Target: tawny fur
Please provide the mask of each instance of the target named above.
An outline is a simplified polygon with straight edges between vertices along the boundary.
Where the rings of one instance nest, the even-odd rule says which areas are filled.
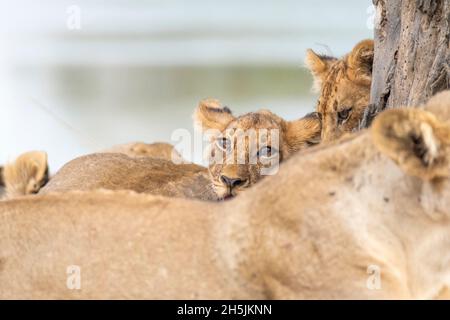
[[[206,168],[193,164],[175,164],[169,160],[147,157],[130,157],[124,154],[114,153],[100,153],[81,157],[71,161],[62,168],[58,172],[40,192],[41,195],[53,192],[64,192],[76,190],[84,191],[100,189],[117,190],[131,190],[136,192],[175,197],[195,198],[205,200],[216,200],[217,198],[213,192]]]
[[[133,158],[140,157],[147,157],[157,159],[161,159],[171,161],[175,163],[182,163],[186,162],[182,157],[175,149],[173,145],[166,143],[153,143],[149,144],[140,142],[134,142],[132,143],[124,144],[115,146],[109,149],[104,150],[102,153],[121,153]]]
[[[248,174],[250,181],[245,187],[250,186],[261,179],[260,170],[261,165],[252,165],[248,164],[240,166],[212,164],[209,168],[209,178],[207,169],[196,165],[184,163],[180,155],[169,144],[150,144],[135,143],[116,147],[105,151],[105,153],[86,156],[71,161],[53,177],[42,193],[57,191],[108,189],[113,190],[130,190],[158,195],[194,198],[204,200],[218,200],[223,198],[222,186],[218,185],[219,177],[217,173],[220,166],[222,174]],[[296,121],[287,122],[266,110],[247,114],[236,118],[231,115],[231,111],[225,107],[221,107],[217,100],[210,99],[201,101],[195,113],[195,120],[205,126],[216,129],[239,128],[243,130],[277,129],[281,130],[280,145],[281,160],[285,160],[295,152],[318,142],[320,135],[320,120],[317,115],[313,114]],[[119,152],[131,157],[116,155],[108,152]],[[234,168],[238,168],[236,173],[231,172]],[[234,196],[237,190],[233,190]]]
[[[194,114],[194,119],[198,127],[206,132],[214,130],[209,148],[209,172],[215,191],[220,198],[233,196],[253,185],[264,177],[263,168],[267,167],[267,162],[262,161],[255,152],[263,146],[255,144],[255,150],[251,150],[251,144],[250,139],[245,141],[236,137],[241,133],[247,134],[251,131],[255,133],[255,141],[260,135],[275,129],[278,133],[278,138],[275,142],[271,141],[264,145],[271,147],[277,151],[272,156],[277,163],[281,163],[297,152],[319,143],[321,131],[321,121],[318,114],[313,113],[294,121],[286,121],[268,110],[263,110],[252,112],[239,116],[233,116],[230,110],[221,106],[218,100],[207,99],[201,102]],[[223,177],[242,180],[241,184],[232,188],[223,181]],[[227,152],[217,144],[224,138],[229,138],[231,147],[230,152]],[[243,150],[240,158],[244,161],[239,161],[238,151]],[[215,157],[221,154],[218,162]],[[237,145],[241,143],[241,148]]]
[[[435,113],[436,119],[424,110],[416,112],[390,110],[376,119],[372,129],[326,147],[313,148],[292,157],[281,167],[278,175],[269,177],[234,200],[223,203],[212,203],[123,192],[103,191],[43,195],[0,202],[0,298],[74,298],[221,299],[389,299],[431,299],[450,283],[450,167],[444,172],[439,162],[416,161],[411,159],[426,159],[430,143],[438,146],[436,155],[446,159],[450,158],[450,126]],[[67,289],[67,268],[73,264],[81,268],[81,290]],[[416,127],[425,124],[431,127],[432,136],[420,151],[407,140],[418,141],[425,137],[410,135],[423,132]],[[381,272],[379,287],[370,286],[374,266]],[[403,130],[394,128],[393,117],[404,123]],[[396,151],[400,149],[402,156],[398,158]],[[443,104],[449,109],[450,102]]]
[[[4,168],[2,173],[5,186],[5,197],[10,198],[31,194],[37,193],[41,187],[47,183],[48,179],[48,170],[47,155],[45,152],[33,151],[20,155],[14,162],[7,164]]]
[[[113,147],[95,155],[82,157],[68,163],[52,180],[43,193],[51,191],[90,190],[101,188],[116,190],[127,189],[141,192],[171,196],[196,196],[203,199],[212,199],[210,190],[205,168],[193,165],[182,166],[178,167],[171,163],[173,161],[180,165],[186,163],[172,145],[165,143],[158,143],[148,144],[135,142]],[[41,178],[42,171],[32,171],[36,164],[47,166],[46,156],[41,155],[40,163],[36,158],[42,154],[33,152],[24,155],[13,163],[7,166],[8,170],[6,180],[6,194],[11,197],[34,193],[38,193],[40,189],[48,180],[48,172]],[[150,171],[154,174],[154,179],[149,179]],[[133,164],[138,171],[134,172]],[[183,169],[184,176],[180,173]],[[181,184],[175,187],[177,183]]]
[[[372,69],[374,54],[374,45],[373,40],[364,40],[357,44],[350,53],[340,59],[332,58],[325,56],[318,55],[313,50],[308,50],[305,62],[312,74],[314,79],[314,87],[320,94],[317,110],[322,116],[322,141],[327,142],[335,140],[347,133],[350,133],[358,129],[364,113],[369,104],[372,73]]]

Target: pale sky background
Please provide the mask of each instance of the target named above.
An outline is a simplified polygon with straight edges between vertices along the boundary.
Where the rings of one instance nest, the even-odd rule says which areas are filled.
[[[371,0],[323,0],[311,1],[289,0],[146,0],[51,0],[1,0],[0,6],[0,163],[12,160],[20,153],[31,150],[44,150],[48,152],[51,169],[53,173],[66,162],[80,155],[108,148],[116,144],[137,141],[151,142],[160,141],[170,142],[171,133],[178,128],[192,129],[191,115],[199,100],[206,97],[219,98],[237,114],[266,107],[288,119],[298,118],[313,110],[317,97],[310,92],[311,78],[302,66],[306,48],[339,56],[345,54],[360,40],[373,37],[370,23],[373,13]],[[81,28],[72,30],[66,26],[74,11],[80,10]],[[199,163],[202,157],[196,153],[194,160]]]

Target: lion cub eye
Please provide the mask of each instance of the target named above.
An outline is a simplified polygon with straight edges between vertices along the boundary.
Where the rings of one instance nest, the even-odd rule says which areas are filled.
[[[258,152],[258,157],[264,157],[269,158],[275,155],[278,151],[276,149],[269,146],[261,148]]]
[[[216,144],[219,148],[220,149],[224,151],[229,151],[231,148],[231,143],[230,139],[226,138],[220,138],[216,140]]]
[[[347,108],[346,108],[338,112],[338,123],[341,124],[345,122],[349,118],[353,108],[351,107]]]

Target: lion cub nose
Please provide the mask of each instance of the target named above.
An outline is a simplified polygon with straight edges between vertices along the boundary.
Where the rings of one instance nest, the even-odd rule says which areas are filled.
[[[226,176],[222,175],[220,179],[225,185],[231,188],[234,188],[243,185],[245,182],[246,181],[239,178],[230,178]]]

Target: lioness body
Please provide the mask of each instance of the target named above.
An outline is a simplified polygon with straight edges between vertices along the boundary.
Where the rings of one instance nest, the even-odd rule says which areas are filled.
[[[211,203],[177,200],[126,192],[97,191],[86,193],[72,192],[58,195],[52,194],[2,203],[0,218],[1,227],[0,244],[0,299],[19,298],[36,299],[79,298],[124,299],[185,297],[191,299],[209,298],[213,299],[246,297],[230,289],[231,279],[220,266],[216,252],[213,228],[217,218]],[[67,268],[72,265],[79,266],[81,273],[81,290],[69,290],[67,286]],[[21,242],[31,244],[26,248],[13,250],[19,237]],[[30,217],[21,209],[25,203],[35,213]],[[4,225],[11,213],[14,221]],[[201,269],[201,278],[195,275]]]
[[[204,179],[205,175],[201,171],[207,170],[202,167],[186,163],[172,145],[165,143],[158,143],[148,144],[136,142],[116,146],[97,154],[81,157],[70,162],[52,178],[53,182],[41,193],[46,193],[50,191],[89,190],[100,188],[115,190],[126,189],[159,195],[195,197],[203,199],[213,199],[213,193],[207,190],[208,181]],[[48,171],[47,156],[45,152],[32,151],[23,154],[0,170],[0,188],[5,184],[4,193],[0,189],[0,198],[5,197],[11,198],[36,193],[48,182]],[[182,165],[175,166],[172,161]],[[137,172],[132,169],[135,164]]]
[[[40,194],[46,194],[50,192],[64,192],[76,190],[93,190],[97,189],[120,190],[132,190],[138,192],[177,197],[196,198],[206,200],[213,200],[217,199],[212,189],[206,168],[193,164],[175,164],[168,160],[145,157],[138,157],[132,158],[124,154],[114,153],[101,153],[84,156],[71,161],[60,170],[40,192]]]
[[[185,162],[182,157],[175,149],[173,145],[167,143],[163,143],[159,142],[149,144],[140,142],[126,143],[128,144],[117,145],[111,148],[105,150],[101,153],[120,153],[135,158],[146,157],[171,161],[178,163],[182,163]]]
[[[293,157],[281,168],[279,175],[269,177],[236,199],[225,203],[212,203],[119,192],[104,192],[52,194],[0,202],[0,298],[137,298],[176,299],[255,298],[296,299],[433,298],[450,282],[450,123],[437,120],[431,113],[418,110],[394,110],[382,115],[375,122],[371,131],[328,147],[320,147]],[[81,290],[67,289],[67,267],[74,265],[81,269]],[[373,271],[378,272],[380,283],[372,281]],[[450,93],[444,97],[450,103]]]

